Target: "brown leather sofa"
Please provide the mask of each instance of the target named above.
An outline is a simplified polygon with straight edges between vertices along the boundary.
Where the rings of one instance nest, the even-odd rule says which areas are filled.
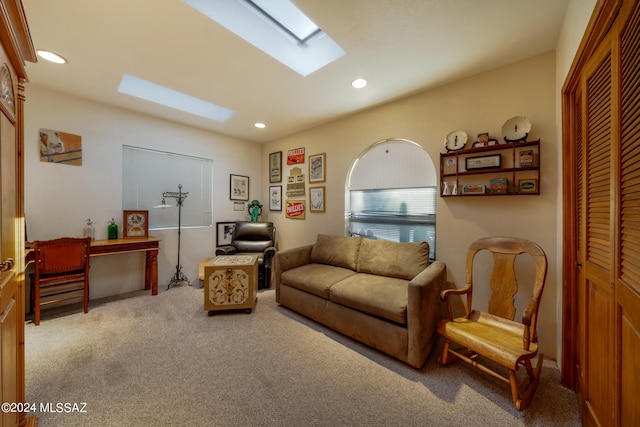
[[[276,256],[274,280],[276,285],[276,299],[278,303],[352,338],[398,359],[416,368],[422,367],[437,338],[436,328],[441,316],[440,290],[444,289],[446,278],[446,265],[440,261],[429,263],[429,245],[424,242],[400,243],[356,237],[330,236],[320,234],[314,244],[278,252]]]
[[[249,254],[258,255],[258,289],[269,288],[271,284],[272,266],[273,259],[276,252],[276,243],[275,236],[276,230],[272,222],[256,222],[240,221],[235,224],[230,245],[221,246],[216,248],[216,255]]]

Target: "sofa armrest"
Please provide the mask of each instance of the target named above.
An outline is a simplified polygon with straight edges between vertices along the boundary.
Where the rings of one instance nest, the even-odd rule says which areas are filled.
[[[446,283],[446,266],[441,260],[432,263],[410,281],[408,289],[407,321],[408,335],[408,362],[413,366],[422,366],[433,346],[437,337],[437,325],[442,316],[441,302],[439,295]]]
[[[234,254],[236,253],[236,249],[234,246],[228,245],[229,246],[225,246],[217,247],[215,252],[216,256],[221,255],[229,255]]]
[[[281,251],[276,254],[276,270],[281,273],[288,270],[310,263],[311,253],[313,245],[307,245],[282,251]]]
[[[275,256],[275,262],[273,280],[275,281],[276,293],[276,300],[279,300],[279,293],[281,277],[281,274],[286,271],[310,263],[311,253],[314,244],[302,246],[281,251],[278,251]]]

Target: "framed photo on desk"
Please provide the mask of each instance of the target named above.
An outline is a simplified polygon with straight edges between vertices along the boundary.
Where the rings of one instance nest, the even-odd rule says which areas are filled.
[[[124,210],[123,217],[123,238],[144,238],[148,237],[148,210]]]

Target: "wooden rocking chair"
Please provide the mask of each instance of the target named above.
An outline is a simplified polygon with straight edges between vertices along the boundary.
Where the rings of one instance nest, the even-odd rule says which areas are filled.
[[[538,354],[538,348],[536,328],[539,305],[547,274],[547,261],[545,253],[536,243],[519,238],[497,237],[486,237],[473,242],[467,250],[466,263],[466,286],[461,289],[452,289],[441,292],[441,299],[447,303],[448,318],[439,322],[438,333],[446,339],[442,355],[438,360],[441,364],[447,364],[457,360],[462,360],[510,384],[513,401],[517,410],[523,410],[530,404],[538,384],[543,358],[540,353],[535,372],[530,361]],[[490,281],[492,293],[488,306],[488,313],[472,309],[473,277],[473,264],[476,254],[483,250],[489,250],[493,255],[494,263]],[[517,255],[528,253],[533,259],[536,269],[531,300],[522,315],[522,323],[514,321],[515,313],[514,299],[518,289],[514,266]],[[466,308],[464,317],[454,319],[449,296],[466,294]],[[490,360],[508,369],[508,378],[481,364],[478,360],[478,355]],[[526,377],[519,383],[516,372],[520,366],[525,366]],[[459,344],[463,349],[451,349],[451,341]]]

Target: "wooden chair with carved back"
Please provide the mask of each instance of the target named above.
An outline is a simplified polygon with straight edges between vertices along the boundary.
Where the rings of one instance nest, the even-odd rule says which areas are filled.
[[[538,244],[524,239],[505,237],[487,237],[475,241],[468,248],[466,258],[466,286],[461,289],[450,289],[441,292],[441,299],[447,303],[448,318],[439,322],[438,333],[445,338],[443,353],[438,360],[444,365],[458,360],[462,360],[499,379],[504,381],[510,385],[513,402],[517,410],[523,410],[530,404],[538,384],[542,365],[543,355],[539,354],[535,371],[532,365],[532,359],[538,354],[537,325],[539,306],[545,282],[547,270],[547,261],[545,253]],[[486,312],[473,309],[472,302],[474,285],[473,278],[474,259],[479,252],[486,250],[493,254],[493,266],[489,283],[492,292]],[[523,311],[521,322],[515,321],[516,308],[514,302],[519,289],[515,268],[516,260],[520,254],[529,254],[535,265],[535,277],[528,281],[533,283],[530,301]],[[454,318],[450,298],[455,295],[466,295],[465,317]],[[508,371],[508,377],[483,364],[482,357],[505,367]],[[519,380],[516,372],[521,367],[525,368],[525,377]],[[455,343],[461,348],[453,349],[451,343]]]
[[[84,314],[88,312],[89,294],[89,262],[91,238],[70,238],[66,237],[52,240],[40,241],[34,241],[34,257],[35,261],[34,272],[31,276],[32,289],[31,293],[34,312],[34,325],[40,325],[40,307],[74,299],[83,301]]]

